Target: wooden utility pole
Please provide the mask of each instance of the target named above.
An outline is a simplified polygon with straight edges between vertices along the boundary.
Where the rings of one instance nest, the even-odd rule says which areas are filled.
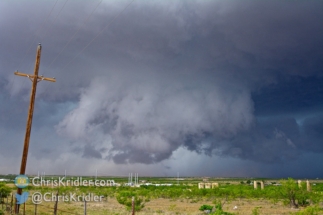
[[[87,202],[88,201],[84,200],[84,215],[87,215]]]
[[[41,44],[39,44],[37,48],[35,65],[34,70],[34,74],[32,75],[21,73],[17,71],[13,74],[20,76],[28,77],[32,82],[32,85],[30,97],[30,102],[27,120],[25,137],[22,158],[21,163],[20,174],[24,176],[26,168],[28,153],[30,136],[32,124],[32,122],[34,107],[36,92],[37,84],[38,82],[44,80],[54,82],[56,82],[55,78],[47,78],[42,76],[38,76],[39,66],[40,66],[41,48]],[[16,204],[15,211],[17,214],[19,211],[19,206],[20,205]],[[17,193],[21,195],[23,189],[19,188],[18,189]]]
[[[13,195],[12,193],[11,199],[10,210],[11,215],[13,211]]]
[[[135,198],[133,195],[132,200],[132,215],[135,215]]]
[[[58,190],[56,196],[56,201],[54,207],[54,215],[57,215],[58,203]]]
[[[35,208],[34,215],[37,215],[37,205],[39,204],[35,204]]]

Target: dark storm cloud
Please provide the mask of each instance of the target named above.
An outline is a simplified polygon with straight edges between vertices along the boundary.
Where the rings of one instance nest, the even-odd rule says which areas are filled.
[[[295,112],[308,111],[312,111],[316,109],[322,108],[323,94],[323,77],[291,77],[286,80],[282,80],[278,82],[262,88],[262,89],[254,93],[253,94],[253,99],[255,103],[255,115],[278,114],[286,114]]]
[[[258,121],[254,127],[247,133],[243,133],[240,135],[238,135],[232,140],[224,146],[224,150],[221,152],[225,155],[238,157],[244,159],[248,159],[263,162],[273,163],[277,162],[279,163],[288,161],[296,158],[300,153],[299,147],[298,147],[301,142],[299,141],[300,135],[300,131],[295,119],[291,118],[280,118],[276,119],[268,119],[261,122]],[[254,144],[249,144],[252,142]]]
[[[304,120],[303,126],[306,140],[306,144],[302,145],[304,150],[309,150],[315,152],[323,152],[323,146],[322,142],[323,136],[323,116],[322,114],[314,117],[310,117]]]
[[[302,124],[298,124],[294,118],[273,117],[256,121],[254,125],[246,132],[243,132],[228,139],[220,139],[210,135],[206,135],[195,137],[189,137],[184,145],[187,149],[208,155],[212,155],[212,154],[239,158],[246,160],[252,160],[267,163],[280,163],[298,159],[303,152],[323,153],[322,134],[322,124],[323,120],[322,116],[311,117],[304,119]]]
[[[284,3],[254,2],[227,4],[216,2],[200,4],[196,2],[191,4],[175,2],[167,9],[163,5],[151,3],[134,5],[104,34],[108,39],[103,43],[98,40],[87,51],[100,59],[126,58],[130,60],[119,68],[120,73],[112,75],[106,82],[94,81],[81,96],[80,106],[68,115],[59,126],[59,131],[74,138],[80,138],[94,126],[103,127],[112,138],[112,158],[116,163],[131,162],[147,163],[159,161],[169,158],[174,150],[183,145],[189,149],[210,154],[210,150],[218,150],[217,154],[226,155],[266,162],[274,162],[295,158],[300,151],[292,147],[294,143],[286,134],[293,135],[288,129],[298,130],[295,120],[282,128],[280,122],[271,122],[275,125],[255,123],[249,128],[252,123],[253,104],[248,96],[248,92],[278,81],[289,75],[299,75],[304,76],[320,74],[322,66],[320,59],[322,37],[322,29],[317,20],[321,14],[314,3],[310,6],[300,3],[290,4]],[[123,72],[129,65],[138,65],[139,61],[148,65],[141,71]],[[281,104],[271,104],[264,108],[275,108]],[[221,143],[207,143],[210,137]],[[100,18],[111,19],[109,15],[102,14]],[[110,54],[110,50],[115,52],[116,57]],[[259,97],[267,96],[263,92]],[[166,93],[162,92],[163,87]]]
[[[41,31],[37,33],[38,28],[55,2],[31,5],[27,3],[16,4],[2,3],[2,11],[8,21],[0,21],[1,31],[0,38],[4,45],[1,52],[1,76],[6,78],[7,82],[2,88],[8,94],[23,99],[29,91],[29,85],[23,83],[19,78],[12,78],[12,72],[17,69],[27,72],[32,71],[35,52],[33,44],[25,59],[21,50],[28,50],[29,38],[34,39],[36,45],[41,40],[43,47],[41,70],[46,76],[56,76],[58,83],[43,83],[37,92],[40,111],[36,123],[46,124],[46,114],[53,113],[49,126],[55,125],[56,131],[62,137],[77,142],[80,152],[74,152],[87,158],[110,159],[117,163],[155,163],[166,160],[182,147],[201,154],[225,156],[268,163],[282,162],[295,159],[304,152],[322,152],[321,118],[314,120],[310,115],[323,113],[319,109],[322,92],[323,44],[322,1],[165,1],[161,2],[135,1],[122,14],[117,15],[130,2],[122,1],[105,1],[84,26],[84,20],[99,1],[94,3],[81,3],[69,1],[57,20],[58,6]],[[58,55],[75,31],[79,31],[63,52]],[[12,105],[17,105],[8,95],[0,98]],[[32,13],[34,5],[40,13]],[[2,110],[8,111],[8,106],[0,106]],[[109,24],[116,17],[115,22]]]
[[[133,82],[126,82],[123,88],[104,86],[104,83],[97,83],[93,85],[100,88],[100,93],[83,94],[81,101],[97,105],[99,98],[104,97],[114,107],[113,111],[102,106],[89,115],[81,103],[60,125],[62,131],[68,131],[69,135],[77,133],[69,119],[76,120],[76,116],[99,117],[109,119],[99,125],[109,124],[107,133],[112,135],[112,151],[116,150],[115,161],[119,163],[124,161],[149,163],[166,159],[180,146],[184,146],[191,150],[208,154],[219,154],[266,162],[280,162],[296,158],[302,150],[298,148],[304,141],[298,143],[299,128],[294,118],[270,122],[253,122],[253,114],[252,102],[248,96],[248,89],[266,88],[266,84],[283,82],[289,75],[298,76],[321,75],[320,71],[322,55],[320,46],[322,31],[316,20],[320,17],[321,12],[315,8],[315,4],[305,7],[314,9],[309,15],[299,18],[298,12],[304,12],[304,4],[294,4],[292,10],[288,4],[246,2],[240,11],[239,5],[224,5],[218,2],[207,4],[197,4],[194,11],[188,4],[176,5],[175,10],[180,13],[170,13],[166,16],[163,9],[157,12],[153,4],[140,17],[137,12],[141,10],[141,6],[128,12],[138,19],[136,25],[125,29],[114,26],[109,36],[115,46],[108,46],[117,50],[124,49],[137,60],[160,66],[168,75],[167,79],[152,71],[142,72],[140,78],[149,81],[148,87],[142,88],[134,87],[141,81],[130,75]],[[319,81],[314,81],[318,89],[305,89],[312,102],[319,101],[320,92]],[[277,102],[259,109],[259,111],[281,107],[281,102],[273,96],[269,97]],[[280,89],[285,95],[281,97],[287,99],[295,94],[295,86],[288,91]],[[158,85],[167,82],[169,92],[165,96],[160,91]],[[84,132],[86,126],[92,127],[91,120],[86,119],[80,123]],[[206,13],[213,7],[217,6],[223,10],[218,13]],[[132,36],[131,40],[124,38],[119,41],[116,35],[126,36],[131,32]],[[158,14],[146,23],[143,19],[151,13]],[[120,21],[125,27],[128,16],[124,16]],[[191,114],[186,115],[181,106],[186,107]],[[179,61],[186,62],[179,68],[175,63]],[[301,87],[312,85],[306,82],[296,86]],[[295,103],[285,102],[286,106],[294,107]],[[129,79],[120,75],[118,82]],[[126,112],[119,112],[126,107],[132,107]],[[109,95],[113,88],[118,94]],[[158,82],[152,77],[161,76]],[[92,92],[95,88],[91,85],[88,90]],[[175,75],[185,73],[185,78]],[[209,104],[209,98],[214,99],[214,103]],[[168,106],[169,101],[173,103],[170,110]],[[141,110],[134,119],[137,109]],[[169,81],[169,77],[173,78],[176,82]],[[268,96],[263,92],[259,97]],[[147,25],[151,27],[151,31],[147,31]],[[210,94],[219,90],[219,94]],[[180,37],[174,37],[176,32]],[[157,52],[155,56],[150,51]],[[303,96],[300,102],[305,102]],[[306,34],[302,29],[306,27]],[[167,65],[160,65],[166,61]],[[279,93],[270,91],[275,95]],[[149,95],[152,91],[154,96]],[[96,109],[96,105],[91,110]],[[149,123],[153,120],[154,124]]]

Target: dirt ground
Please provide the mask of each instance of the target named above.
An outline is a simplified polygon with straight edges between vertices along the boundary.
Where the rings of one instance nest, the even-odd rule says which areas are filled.
[[[139,215],[158,215],[162,214],[169,215],[199,215],[204,214],[199,209],[201,205],[205,204],[212,205],[212,201],[197,201],[199,202],[188,200],[177,200],[161,199],[162,198],[152,200],[146,203],[142,211],[135,213]],[[231,212],[238,215],[251,215],[253,209],[258,208],[259,214],[266,215],[285,215],[293,214],[302,209],[292,209],[287,206],[285,206],[281,203],[274,203],[267,200],[252,200],[245,199],[241,200],[237,200],[225,203],[223,207],[223,211]],[[107,214],[120,215],[127,215],[132,214],[126,210],[124,206],[118,203],[115,198],[109,198],[101,202],[88,202],[86,206],[87,208],[87,214],[92,215],[103,215]],[[61,215],[65,214],[84,215],[84,202],[58,202],[58,214]],[[37,206],[37,214],[42,215],[53,214],[54,202],[47,202]],[[26,205],[26,215],[34,214],[35,208],[31,201],[28,201]],[[235,205],[237,209],[234,209]],[[23,208],[21,207],[21,213]],[[319,214],[323,214],[323,212]]]
[[[269,201],[265,200],[237,200],[235,201],[228,202],[224,204],[223,209],[224,211],[231,212],[235,214],[244,215],[248,215],[252,214],[252,210],[257,207],[260,214],[267,215],[278,215],[289,214],[297,212],[299,210],[292,209],[286,206],[281,203],[277,203],[275,204]],[[204,214],[198,210],[200,206],[204,204],[213,205],[211,201],[191,202],[184,200],[179,200],[173,201],[166,199],[157,199],[147,203],[141,214],[182,214],[193,215]]]

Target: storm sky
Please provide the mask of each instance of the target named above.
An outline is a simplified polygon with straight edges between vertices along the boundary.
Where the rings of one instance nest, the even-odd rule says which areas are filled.
[[[26,174],[35,174],[39,171],[48,174],[61,174],[94,175],[97,169],[99,175],[127,176],[130,172],[153,176],[198,176],[235,177],[278,177],[323,178],[323,1],[203,1],[199,0],[181,1],[111,0],[81,1],[73,0],[21,1],[5,0],[0,2],[0,174],[19,174],[26,123],[31,82],[28,78],[13,75],[14,71],[33,74],[37,44],[43,44],[39,74],[48,77],[55,77],[57,82],[40,81],[38,85]]]

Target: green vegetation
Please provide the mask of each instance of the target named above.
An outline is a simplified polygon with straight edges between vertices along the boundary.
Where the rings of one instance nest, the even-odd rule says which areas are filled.
[[[131,210],[132,206],[132,198],[134,198],[134,203],[135,211],[139,211],[144,208],[144,202],[143,198],[139,198],[134,192],[124,191],[122,192],[120,192],[116,197],[117,201],[121,204],[126,206],[127,210]]]
[[[296,215],[318,215],[321,210],[317,205],[313,206],[310,206],[305,209],[302,211],[296,213]]]
[[[116,187],[109,187],[81,186],[77,187],[69,186],[54,187],[48,186],[39,187],[33,186],[29,186],[23,189],[31,193],[36,192],[40,192],[43,194],[47,192],[63,194],[74,193],[78,195],[89,193],[96,195],[116,199],[115,204],[122,204],[127,210],[131,210],[133,196],[135,199],[135,211],[147,211],[151,205],[151,201],[159,201],[159,199],[168,199],[171,203],[164,208],[158,210],[163,211],[165,210],[175,212],[179,212],[179,204],[183,203],[192,204],[204,201],[202,206],[194,206],[196,210],[205,211],[210,211],[210,214],[223,215],[229,215],[229,207],[224,207],[225,202],[229,204],[233,201],[245,201],[244,204],[254,201],[268,201],[269,203],[276,204],[282,202],[291,207],[297,207],[301,209],[298,213],[294,211],[295,215],[316,214],[322,214],[323,211],[318,206],[323,200],[323,183],[317,182],[315,186],[312,183],[312,192],[307,192],[305,182],[300,188],[297,182],[290,178],[286,180],[278,180],[274,182],[270,180],[256,179],[256,181],[266,181],[265,185],[265,189],[261,190],[260,188],[256,189],[252,186],[254,180],[246,179],[222,180],[209,179],[208,183],[217,182],[221,186],[211,189],[198,189],[197,183],[202,179],[191,178],[182,180],[178,185],[176,179],[168,178],[144,178],[145,181],[156,184],[174,184],[171,186],[165,186],[143,185],[139,187],[120,186]],[[0,193],[2,198],[6,198],[12,191],[5,183],[0,183]],[[252,205],[249,210],[250,214],[256,215],[261,213],[265,210],[257,205]],[[127,179],[115,179],[118,183],[127,182]],[[212,203],[211,205],[204,204],[205,202]],[[100,180],[107,180],[107,178],[100,178]],[[82,179],[91,179],[90,177],[86,178]],[[176,204],[172,201],[178,201]]]
[[[255,189],[247,183],[241,183],[238,180],[236,184],[226,182],[222,183],[219,187],[211,189],[198,189],[197,184],[182,184],[170,186],[151,186],[143,185],[139,187],[119,186],[121,187],[76,187],[60,187],[58,191],[61,193],[75,192],[80,193],[93,193],[97,195],[103,195],[107,197],[116,197],[120,204],[126,205],[127,200],[124,199],[125,196],[138,198],[139,203],[142,199],[142,204],[152,199],[164,198],[165,199],[185,199],[190,202],[197,202],[203,200],[223,199],[227,201],[238,199],[265,199],[270,200],[275,203],[282,201],[295,207],[302,207],[309,206],[310,203],[315,204],[323,200],[323,184],[316,183],[318,184],[312,187],[312,192],[307,192],[305,185],[299,188],[297,183],[292,179],[280,181],[283,186],[276,186],[270,185],[266,186],[264,190],[259,189]],[[49,192],[57,192],[57,188],[45,187],[33,187],[29,186],[27,190],[37,191],[42,193]]]
[[[215,207],[214,207],[210,205],[202,205],[199,209],[199,210],[207,213],[213,215],[234,215],[231,213],[223,211],[223,203],[215,201]],[[215,208],[214,212],[213,209],[213,208]]]
[[[3,200],[3,198],[6,198],[11,192],[11,188],[5,185],[7,184],[3,183],[0,183],[0,204]]]
[[[214,215],[234,215],[231,213],[223,211],[221,204],[217,204],[215,207],[216,210],[214,210],[216,211],[210,214]]]
[[[203,205],[198,209],[201,211],[212,211],[213,207],[214,206],[208,205]]]
[[[3,204],[4,202],[4,198],[6,198],[10,195],[11,191],[11,188],[9,187],[4,183],[0,183],[0,204]],[[5,214],[3,210],[1,208],[0,210],[0,215],[4,215]]]
[[[300,206],[305,207],[311,204],[310,203],[310,202],[317,203],[321,198],[322,200],[322,196],[317,194],[316,192],[308,192],[306,189],[306,184],[302,183],[300,187],[299,186],[292,178],[288,178],[288,180],[282,180],[281,182],[282,186],[280,191],[281,193],[281,198],[285,199],[285,204],[289,204],[292,207],[297,208]]]

